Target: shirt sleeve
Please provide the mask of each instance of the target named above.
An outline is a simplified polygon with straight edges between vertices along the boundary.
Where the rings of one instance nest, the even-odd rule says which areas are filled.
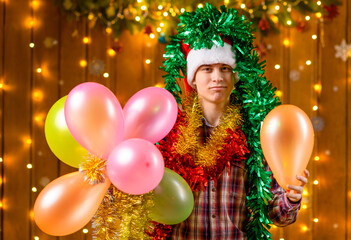
[[[297,218],[298,212],[300,208],[301,204],[301,200],[298,202],[294,203],[289,200],[286,195],[286,191],[280,186],[279,185],[276,180],[272,177],[272,179],[271,190],[273,194],[272,199],[269,204],[268,207],[268,213],[269,217],[273,222],[275,225],[280,226],[286,226],[295,222]]]

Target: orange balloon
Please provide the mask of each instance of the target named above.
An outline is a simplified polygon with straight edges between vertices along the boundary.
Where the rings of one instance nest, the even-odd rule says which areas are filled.
[[[292,185],[302,185],[296,178],[297,175],[301,175],[306,168],[312,153],[314,142],[314,133],[312,124],[306,113],[299,108],[293,105],[280,105],[268,113],[262,124],[260,136],[262,151],[272,171],[275,178],[280,186],[287,189],[287,184]]]
[[[92,219],[104,197],[110,185],[110,181],[108,180],[101,184],[91,185],[83,179],[85,177],[82,173],[76,172],[65,175],[56,179],[47,185],[41,192],[35,201],[34,210],[34,219],[39,228],[45,233],[56,236],[61,236],[71,234],[77,231],[83,227]]]

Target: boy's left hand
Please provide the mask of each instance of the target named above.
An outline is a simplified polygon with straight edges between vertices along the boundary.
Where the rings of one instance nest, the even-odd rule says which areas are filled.
[[[308,180],[309,176],[310,175],[308,170],[306,168],[304,171],[304,176],[297,175],[299,176],[295,177],[301,182],[301,185],[299,186],[287,185],[288,191],[286,194],[287,198],[292,202],[299,202],[302,198],[303,191],[304,187]]]

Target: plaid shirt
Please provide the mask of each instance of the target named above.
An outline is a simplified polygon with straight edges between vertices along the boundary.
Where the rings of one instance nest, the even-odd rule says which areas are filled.
[[[246,187],[247,172],[244,161],[236,161],[230,167],[230,174],[228,174],[228,167],[226,167],[217,182],[216,188],[213,180],[211,180],[205,190],[194,193],[195,201],[194,208],[192,213],[187,220],[173,227],[173,231],[170,238],[180,240],[184,239],[193,240],[222,240],[245,239],[245,225],[248,221],[246,203]],[[285,192],[277,183],[273,178],[272,187],[273,196],[268,208],[270,218],[277,226],[285,226],[295,221],[300,207],[300,203],[291,204],[285,195]],[[208,136],[209,137],[213,129],[204,119],[204,127],[201,129],[204,143]]]

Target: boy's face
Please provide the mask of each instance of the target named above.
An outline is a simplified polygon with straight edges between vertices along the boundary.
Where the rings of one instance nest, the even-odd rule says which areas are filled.
[[[196,89],[198,94],[199,98],[205,101],[217,104],[225,103],[225,104],[229,102],[230,95],[234,88],[234,83],[233,72],[232,68],[228,65],[219,63],[220,64],[201,65],[197,70],[194,78],[192,82]]]

